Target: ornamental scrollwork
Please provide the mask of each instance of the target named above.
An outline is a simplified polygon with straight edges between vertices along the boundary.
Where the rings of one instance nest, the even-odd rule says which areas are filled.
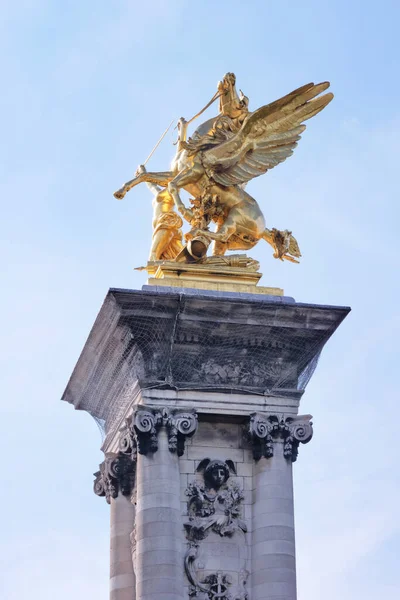
[[[131,418],[126,419],[125,426],[121,433],[119,445],[120,451],[130,455],[133,461],[137,459],[137,453],[144,455],[158,451],[158,433],[162,427],[166,427],[168,438],[168,447],[171,452],[183,456],[184,450],[185,440],[193,435],[197,429],[198,422],[197,413],[193,410],[171,410],[167,408],[157,409],[143,406],[138,408]]]
[[[249,429],[249,435],[252,442],[254,459],[258,461],[261,457],[270,458],[274,455],[274,442],[279,439],[283,441],[283,453],[285,458],[293,462],[297,460],[299,443],[309,443],[313,434],[311,415],[288,417],[268,414],[253,413],[250,418]]]
[[[194,435],[197,428],[198,420],[197,415],[194,411],[190,412],[174,411],[166,412],[164,418],[168,433],[169,451],[178,453],[178,456],[182,456],[184,452],[185,439]]]
[[[109,454],[99,466],[100,470],[95,473],[94,490],[95,494],[106,498],[106,502],[110,504],[112,498],[116,499],[119,493],[126,496],[130,496],[133,490],[135,477],[135,462],[127,455],[120,452],[117,454]]]
[[[119,445],[119,449],[121,452],[130,456],[132,460],[137,461],[137,446],[136,437],[133,430],[132,425],[132,417],[128,417],[125,421],[125,425],[120,432]]]
[[[160,411],[152,409],[140,408],[135,413],[132,420],[133,432],[139,454],[145,455],[150,452],[153,453],[158,450],[158,432],[163,422],[162,415]]]
[[[304,417],[296,417],[292,418],[288,417],[282,426],[282,433],[284,440],[284,456],[293,462],[296,461],[298,454],[298,448],[300,443],[306,443],[310,441],[313,435],[313,431],[311,419],[311,415],[307,415]]]

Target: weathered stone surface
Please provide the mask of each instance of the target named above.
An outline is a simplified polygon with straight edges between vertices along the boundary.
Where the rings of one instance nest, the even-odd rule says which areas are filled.
[[[132,572],[132,560],[130,556],[129,559],[125,561],[121,561],[113,563],[111,563],[110,568],[110,579],[111,579],[118,575],[123,575]]]
[[[297,418],[298,404],[322,347],[350,309],[297,304],[290,298],[278,302],[264,298],[190,293],[112,290],[108,295],[65,392],[63,399],[103,421],[106,437],[103,448],[111,453],[96,478],[96,490],[111,503],[111,549],[110,600],[188,600],[197,592],[202,599],[270,600],[296,600],[296,586],[292,470],[299,443],[308,441],[312,434],[310,420]],[[219,462],[214,479],[206,473],[208,464]],[[120,459],[119,468],[113,470],[110,459]]]
[[[261,585],[265,584],[269,584],[273,582],[287,582],[291,583],[295,577],[296,573],[294,568],[289,569],[287,568],[281,567],[279,568],[267,568],[258,570],[253,573],[252,580],[253,586]]]
[[[227,454],[229,454],[229,458],[235,462],[239,463],[244,461],[244,451],[241,449],[229,449],[229,452],[226,448],[216,447],[198,447],[193,445],[188,448],[188,459],[198,461],[208,456],[212,456],[214,458],[224,459],[227,458]]]
[[[124,574],[114,576],[110,580],[110,591],[119,590],[130,589],[134,589],[132,584],[134,581],[133,576]]]
[[[110,592],[110,600],[135,600],[135,593],[136,595],[135,587],[131,587],[129,588],[119,589],[115,589]]]
[[[278,554],[263,555],[262,557],[258,557],[256,553],[253,557],[252,562],[253,578],[255,573],[264,569],[275,568],[287,568],[291,570],[295,570],[295,557],[291,554],[287,554],[282,553]]]
[[[238,448],[238,442],[240,438],[240,426],[236,424],[230,423],[200,422],[196,436],[196,447],[203,446],[214,448],[221,447],[225,449],[228,448]]]
[[[290,302],[277,303],[269,298],[197,295],[188,290],[185,294],[147,291],[110,290],[63,396],[63,400],[103,421],[107,432],[112,430],[140,389],[163,388],[188,390],[223,391],[253,393],[276,395],[299,399],[322,347],[348,313],[348,308],[313,305]]]
[[[117,497],[111,499],[110,529],[111,529],[110,542],[110,598],[114,598],[118,600],[124,599],[129,592],[131,595],[131,599],[135,599],[134,593],[136,584],[132,561],[130,535],[134,527],[135,515],[135,508],[128,497],[119,492]]]
[[[144,454],[138,454],[137,475],[137,496],[134,569],[136,573],[140,574],[137,579],[136,596],[138,600],[147,597],[155,599],[167,597],[171,594],[175,594],[175,600],[183,600],[183,568],[182,529],[180,495],[180,485],[179,460],[177,452],[172,452],[169,446],[170,438],[168,428],[163,426],[158,433],[158,451],[148,456]],[[163,491],[155,492],[148,488],[152,481],[157,482],[159,477],[168,481]],[[145,576],[152,568],[155,575],[159,566],[164,568],[165,564],[169,566],[168,577]],[[149,481],[146,471],[151,464],[154,479]],[[149,520],[149,516],[153,516],[153,520]]]

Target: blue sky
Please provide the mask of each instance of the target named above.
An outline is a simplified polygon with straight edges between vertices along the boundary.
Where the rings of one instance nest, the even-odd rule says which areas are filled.
[[[397,152],[400,127],[398,65],[400,4],[396,1],[305,1],[191,2],[180,0],[139,2],[2,0],[0,30],[2,89],[0,98],[2,231],[1,242],[3,265],[1,376],[2,516],[0,597],[9,600],[49,600],[108,596],[108,506],[92,493],[92,474],[101,460],[100,435],[93,419],[59,400],[109,286],[141,289],[146,276],[132,269],[147,260],[151,227],[151,194],[145,187],[132,190],[121,203],[111,193],[132,176],[172,118],[190,117],[207,103],[223,73],[233,70],[253,109],[276,99],[308,81],[330,80],[336,100],[310,123],[292,159],[247,186],[263,208],[268,226],[294,230],[304,256],[300,266],[274,261],[269,247],[260,243],[251,255],[261,261],[264,285],[281,287],[300,302],[350,305],[354,309],[327,346],[302,402],[301,412],[314,414],[315,439],[302,449],[295,470],[299,599],[351,600],[355,597],[397,599],[400,592],[397,563],[399,528],[397,337],[400,333]],[[165,170],[174,152],[170,133],[149,163],[149,168]]]

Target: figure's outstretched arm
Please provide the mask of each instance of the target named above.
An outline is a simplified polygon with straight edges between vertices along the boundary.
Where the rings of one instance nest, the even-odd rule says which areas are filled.
[[[135,177],[131,180],[124,184],[124,186],[115,192],[114,195],[117,199],[123,199],[126,193],[135,186],[143,182],[157,185],[163,187],[167,187],[170,181],[174,180],[174,175],[171,170],[164,172],[146,172],[142,173]]]

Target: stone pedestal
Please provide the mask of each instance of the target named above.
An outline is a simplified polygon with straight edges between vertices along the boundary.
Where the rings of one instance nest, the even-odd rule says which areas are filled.
[[[287,297],[147,287],[143,291],[111,290],[108,294],[62,399],[89,413],[105,428],[104,461],[96,474],[95,491],[111,503],[111,599],[116,600],[182,600],[192,598],[199,600],[296,600],[296,576],[292,467],[301,445],[312,438],[311,416],[298,416],[299,402],[323,347],[350,309],[346,308],[300,304]]]

